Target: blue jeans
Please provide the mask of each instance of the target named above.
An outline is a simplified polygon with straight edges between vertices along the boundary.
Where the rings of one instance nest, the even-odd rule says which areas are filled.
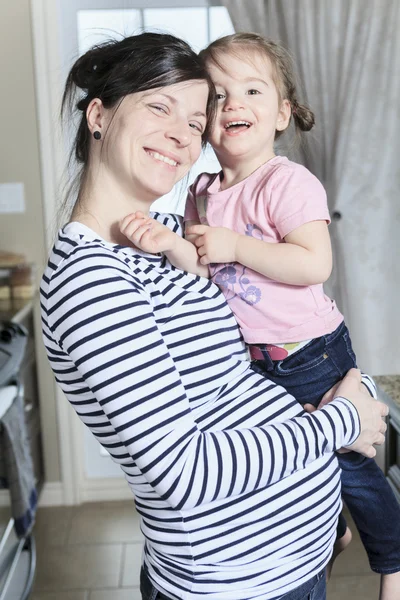
[[[337,455],[341,471],[342,495],[359,532],[373,571],[384,574],[400,571],[400,507],[385,477],[373,459],[367,458],[354,452]],[[343,378],[349,369],[356,366],[356,361],[347,327],[342,323],[334,332],[315,339],[295,353],[280,361],[272,361],[268,353],[262,350],[265,361],[258,360],[252,363],[253,369],[282,386],[302,404],[310,403],[317,407],[323,395],[336,383]],[[341,514],[338,525],[338,538],[344,534],[346,524]]]
[[[326,593],[325,570],[322,570],[319,574],[313,577],[308,581],[280,598],[278,600],[326,600]],[[171,598],[160,592],[154,587],[149,578],[146,567],[142,567],[140,577],[140,589],[142,600],[171,600]]]

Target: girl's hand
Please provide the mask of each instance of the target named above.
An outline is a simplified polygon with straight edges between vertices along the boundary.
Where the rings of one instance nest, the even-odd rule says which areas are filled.
[[[150,217],[144,215],[145,214],[140,211],[126,216],[122,221],[120,227],[120,232],[138,248],[145,252],[152,254],[156,254],[162,252],[167,252],[174,249],[177,235],[164,225]]]
[[[203,265],[207,265],[211,263],[228,263],[236,261],[236,247],[238,239],[241,235],[227,228],[221,227],[212,227],[205,225],[195,225],[187,228],[188,235],[197,235],[193,242],[196,246],[200,258],[199,262]]]

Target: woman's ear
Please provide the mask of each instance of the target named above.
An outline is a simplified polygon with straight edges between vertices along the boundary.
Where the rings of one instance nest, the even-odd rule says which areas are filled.
[[[98,131],[96,139],[100,139],[103,133],[104,121],[105,110],[102,101],[98,98],[94,98],[89,104],[86,113],[87,122],[89,130],[92,135]]]
[[[281,104],[276,125],[276,130],[281,131],[285,130],[289,126],[290,118],[292,113],[291,109],[291,105],[288,99],[284,99]]]

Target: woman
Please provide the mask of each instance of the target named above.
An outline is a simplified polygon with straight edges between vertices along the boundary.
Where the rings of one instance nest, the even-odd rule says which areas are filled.
[[[342,383],[333,401],[321,410],[309,415],[279,387],[251,371],[236,323],[219,290],[210,281],[173,268],[163,256],[148,255],[129,244],[120,229],[124,216],[135,211],[148,212],[151,203],[181,179],[199,156],[214,109],[214,89],[199,60],[187,44],[171,36],[147,33],[92,49],[71,68],[64,96],[64,105],[72,100],[78,87],[86,92],[77,105],[82,112],[74,150],[82,168],[78,198],[69,223],[60,231],[42,282],[43,332],[49,359],[57,380],[79,416],[122,469],[133,492],[146,540],[141,581],[142,599],[262,599],[283,598],[287,600],[326,597],[323,570],[331,555],[337,518],[341,507],[338,465],[333,451],[345,445],[372,457],[374,443],[383,443],[385,406],[370,399],[363,391],[359,374],[354,369]],[[155,216],[176,231],[180,223],[173,216]]]

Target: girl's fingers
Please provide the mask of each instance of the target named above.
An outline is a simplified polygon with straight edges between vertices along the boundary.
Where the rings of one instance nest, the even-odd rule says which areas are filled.
[[[151,224],[145,223],[130,233],[126,234],[125,235],[135,244],[139,244],[144,233],[146,233],[151,228]]]
[[[200,246],[202,247],[199,247],[197,251],[199,256],[201,257],[205,255],[206,255],[206,251],[204,247],[205,246]]]
[[[120,224],[120,230],[121,230],[127,226],[130,222],[136,219],[147,219],[151,218],[147,216],[141,211],[136,211],[136,212],[126,215],[122,220]]]
[[[206,231],[208,228],[208,226],[199,224],[195,225],[193,225],[187,228],[187,232],[188,234],[203,235]]]
[[[141,227],[145,226],[149,226],[151,223],[151,219],[136,219],[136,218],[128,222],[124,228],[121,227],[121,231],[124,235],[130,239],[133,234]]]
[[[135,217],[136,213],[132,213],[130,214],[125,216],[122,220],[120,224],[120,231],[123,232],[123,231],[132,220],[136,218]]]
[[[194,239],[193,243],[199,248],[199,247],[204,245],[204,239],[202,235],[199,235],[198,237]]]
[[[201,263],[199,264],[206,265],[210,264],[210,262],[207,257],[206,255],[205,255],[201,257],[199,262]]]

